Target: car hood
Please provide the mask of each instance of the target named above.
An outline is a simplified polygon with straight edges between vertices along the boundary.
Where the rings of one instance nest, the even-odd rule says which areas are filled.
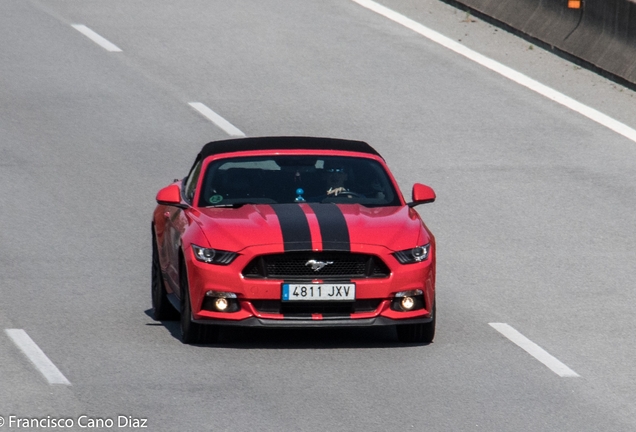
[[[355,204],[304,204],[275,204],[271,205],[247,204],[238,208],[204,208],[199,210],[196,220],[201,227],[212,247],[225,250],[240,251],[250,246],[273,245],[272,251],[309,250],[341,250],[364,251],[364,245],[383,246],[391,250],[400,250],[414,247],[417,242],[428,242],[427,233],[417,212],[407,206],[370,208]]]

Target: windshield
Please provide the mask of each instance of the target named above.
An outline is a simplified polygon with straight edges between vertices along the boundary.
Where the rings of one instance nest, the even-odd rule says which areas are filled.
[[[356,203],[371,207],[400,205],[399,197],[382,165],[371,159],[347,157],[323,156],[275,156],[247,157],[223,159],[209,163],[204,177],[198,206],[207,207],[236,207],[244,204],[309,203]]]

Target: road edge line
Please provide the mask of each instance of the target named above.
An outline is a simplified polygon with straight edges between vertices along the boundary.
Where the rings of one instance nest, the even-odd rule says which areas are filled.
[[[351,0],[359,5],[395,22],[454,52],[463,56],[547,98],[572,110],[636,143],[636,130],[621,122],[607,115],[537,81],[517,71],[471,49],[387,7],[370,0]]]

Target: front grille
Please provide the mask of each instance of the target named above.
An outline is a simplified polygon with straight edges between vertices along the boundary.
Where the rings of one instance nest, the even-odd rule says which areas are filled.
[[[254,258],[244,269],[242,274],[246,277],[257,278],[294,279],[307,279],[336,280],[360,278],[381,278],[389,276],[390,270],[380,259],[372,255],[343,252],[290,252],[281,254],[265,255]],[[327,263],[321,268],[315,271],[311,265],[316,262]]]
[[[255,309],[262,313],[269,313],[282,314],[286,317],[301,317],[308,318],[313,314],[321,314],[328,317],[340,316],[347,317],[353,313],[372,312],[376,310],[382,301],[381,299],[364,299],[351,302],[284,302],[277,300],[252,300],[251,302]]]

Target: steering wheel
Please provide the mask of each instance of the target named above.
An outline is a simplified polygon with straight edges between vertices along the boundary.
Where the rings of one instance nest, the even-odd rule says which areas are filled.
[[[338,200],[340,198],[366,198],[366,196],[360,193],[348,191],[344,192],[342,192],[337,195],[327,195],[327,196],[323,198],[321,202],[343,202]]]
[[[349,191],[345,191],[347,192],[342,192],[337,195],[339,196],[344,195],[348,196],[361,198],[365,198],[365,195],[355,192]]]

